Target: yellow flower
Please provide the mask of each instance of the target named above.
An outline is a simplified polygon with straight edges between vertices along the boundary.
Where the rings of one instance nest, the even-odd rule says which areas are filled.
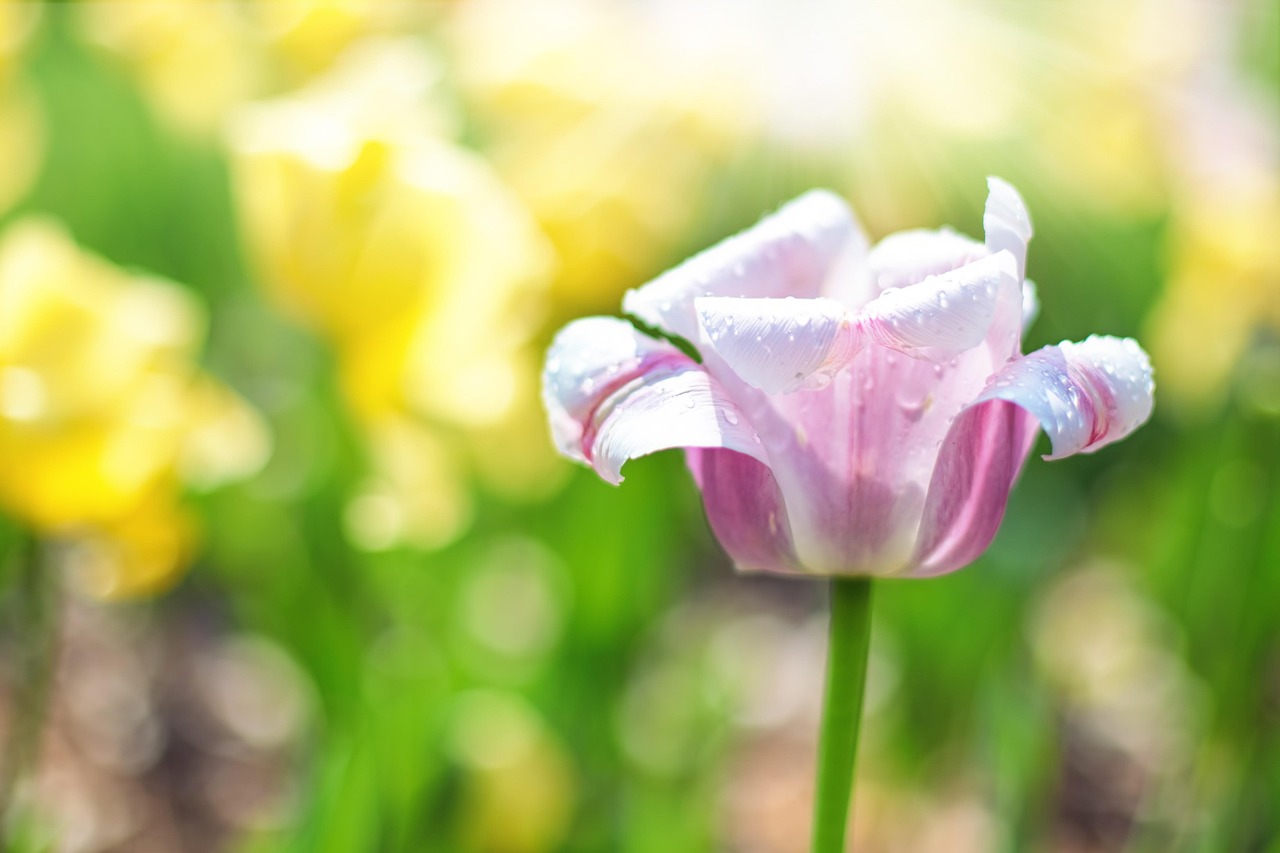
[[[229,391],[200,373],[193,362],[202,334],[200,311],[186,292],[166,281],[129,274],[78,248],[60,227],[49,221],[32,219],[13,224],[0,241],[0,507],[46,536],[99,538],[113,544],[119,559],[96,571],[94,591],[115,594],[153,589],[174,576],[190,546],[186,522],[178,521],[177,493],[183,481],[203,486],[251,471],[264,461],[268,440],[255,415]]]
[[[252,34],[238,5],[228,0],[201,0],[197,2],[151,2],[147,0],[97,0],[76,5],[76,20],[84,40],[114,55],[138,78],[139,85],[161,116],[180,130],[199,137],[218,130],[229,108],[251,96],[259,84],[262,64],[252,48]]]
[[[378,469],[368,490],[351,507],[352,530],[369,546],[405,539],[437,545],[456,535],[468,516],[460,455],[476,454],[473,436],[511,435],[495,456],[512,461],[508,471],[495,472],[494,485],[511,488],[545,479],[554,464],[543,449],[534,390],[536,367],[528,345],[540,321],[541,297],[553,255],[530,217],[481,159],[444,139],[452,119],[437,103],[435,61],[418,43],[376,39],[356,46],[327,74],[292,96],[247,106],[235,118],[229,140],[243,236],[265,288],[293,315],[323,336],[336,349],[344,392],[372,444]],[[533,470],[523,480],[517,459]]]
[[[727,158],[744,125],[741,93],[698,53],[682,54],[662,41],[648,20],[623,5],[569,1],[533,4],[501,0],[460,4],[450,30],[463,92],[478,114],[494,164],[530,208],[555,245],[562,264],[554,295],[571,313],[615,304],[621,290],[639,283],[668,260],[699,216],[714,166]]]
[[[365,0],[272,0],[248,4],[248,9],[258,34],[270,47],[282,67],[282,77],[296,81],[311,77],[327,69],[342,52],[362,37],[402,31],[418,22],[428,5],[397,2],[369,2]]]

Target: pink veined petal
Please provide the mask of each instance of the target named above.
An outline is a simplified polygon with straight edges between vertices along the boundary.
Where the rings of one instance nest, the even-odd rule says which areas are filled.
[[[1134,339],[1095,335],[1079,343],[1065,341],[1056,346],[1048,346],[1007,364],[974,403],[1005,399],[1032,413],[1052,442],[1052,453],[1044,458],[1057,459],[1080,452],[1090,452],[1123,438],[1148,419],[1153,407],[1153,371],[1148,357]]]
[[[1037,426],[1034,416],[1015,405],[1000,399],[968,408],[958,416],[944,440],[928,488],[909,575],[919,577],[939,575],[965,567],[983,553],[990,544],[1002,520],[1013,485],[1033,445]]]
[[[773,474],[767,466],[745,455],[723,450],[690,449],[687,453],[688,464],[701,493],[709,522],[717,539],[741,572],[797,573],[805,571],[795,556],[785,504]]]
[[[736,375],[749,384],[771,394],[823,386],[865,346],[873,342],[915,357],[945,358],[982,344],[992,324],[1002,289],[1016,288],[1013,257],[1002,252],[904,289],[892,289],[881,294],[854,317],[841,303],[831,299],[752,299],[705,297],[695,301],[705,340]]]
[[[989,253],[986,246],[948,229],[935,230],[913,229],[889,235],[872,247],[867,257],[870,283],[874,295],[889,288],[904,288],[922,281],[930,276],[945,273],[980,259]]]
[[[622,482],[621,469],[627,460],[668,448],[726,448],[766,462],[764,451],[748,419],[708,373],[673,346],[638,332],[627,322],[613,318],[597,317],[572,322],[559,333],[550,348],[543,376],[543,394],[556,447],[565,455],[591,465],[603,479],[614,484]]]
[[[1094,336],[1081,343],[1065,342],[1016,359],[994,376],[987,389],[957,417],[945,439],[928,490],[911,575],[926,576],[956,570],[973,561],[986,549],[998,528],[1014,481],[1034,442],[1037,425],[1049,435],[1053,445],[1052,459],[1093,450],[1125,437],[1151,415],[1153,384],[1148,356],[1130,339]]]
[[[1017,274],[1020,280],[1025,277],[1027,246],[1033,234],[1033,227],[1025,204],[1017,190],[1006,181],[994,176],[988,178],[989,193],[983,219],[986,245],[990,252],[1009,251],[1017,261]]]
[[[706,250],[638,289],[629,291],[624,298],[624,311],[655,327],[695,342],[699,328],[693,300],[706,296],[764,297],[817,296],[837,262],[849,254],[860,255],[866,251],[866,240],[846,203],[837,196],[825,190],[815,190],[800,196],[750,228]]]

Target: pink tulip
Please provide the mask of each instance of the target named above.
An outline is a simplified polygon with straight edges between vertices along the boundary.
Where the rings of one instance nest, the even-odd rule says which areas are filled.
[[[1126,436],[1149,417],[1153,402],[1152,372],[1147,356],[1134,340],[1097,336],[1021,354],[1022,330],[1035,309],[1035,293],[1023,276],[1031,226],[1023,201],[1010,185],[992,177],[984,219],[985,244],[947,230],[901,232],[870,247],[848,207],[829,191],[808,192],[741,234],[730,238],[625,296],[625,313],[696,348],[702,361],[618,318],[594,317],[571,322],[554,340],[544,370],[544,396],[557,448],[617,484],[625,461],[663,449],[683,447],[715,533],[740,570],[813,575],[932,576],[960,569],[985,551],[999,526],[1013,484],[1041,428],[1052,441],[1050,460],[1096,449]]]

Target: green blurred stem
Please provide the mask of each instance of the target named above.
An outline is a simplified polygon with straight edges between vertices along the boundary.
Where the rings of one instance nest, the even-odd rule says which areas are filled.
[[[830,621],[824,705],[820,736],[812,845],[812,853],[842,853],[845,849],[845,839],[851,799],[863,701],[870,632],[871,580],[866,578],[832,578],[830,585]]]
[[[13,800],[18,784],[35,765],[57,656],[58,575],[51,567],[41,564],[38,541],[32,537],[26,539],[18,550],[18,564],[13,588],[10,592],[10,618],[18,650],[17,682],[11,688],[10,698],[11,722],[0,771],[0,843],[4,838],[12,815]]]

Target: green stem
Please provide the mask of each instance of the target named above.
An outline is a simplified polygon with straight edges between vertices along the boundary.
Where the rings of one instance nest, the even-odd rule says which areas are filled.
[[[830,586],[830,619],[824,707],[820,735],[812,844],[812,853],[842,853],[845,849],[845,838],[851,799],[863,701],[870,632],[871,580],[866,578],[832,578]]]

